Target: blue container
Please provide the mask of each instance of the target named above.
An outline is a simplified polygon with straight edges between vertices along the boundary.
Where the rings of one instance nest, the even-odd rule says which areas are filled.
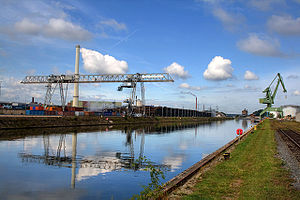
[[[26,110],[26,114],[25,112],[26,115],[31,115],[31,110]]]

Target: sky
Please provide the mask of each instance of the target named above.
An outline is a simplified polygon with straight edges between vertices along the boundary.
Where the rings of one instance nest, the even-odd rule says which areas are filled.
[[[266,107],[257,100],[264,97],[263,91],[271,82],[277,73],[281,74],[288,92],[284,93],[280,85],[275,101],[275,106],[300,104],[300,0],[142,0],[78,0],[48,1],[29,0],[25,1],[11,0],[0,0],[1,9],[0,16],[0,72],[1,90],[0,101],[29,102],[33,96],[40,102],[44,101],[46,90],[45,85],[24,85],[19,82],[28,75],[73,74],[75,62],[75,45],[81,45],[80,74],[133,73],[170,73],[175,83],[146,83],[146,104],[168,106],[182,108],[195,108],[195,96],[197,96],[200,108],[213,108],[228,113],[240,113],[245,107],[250,112]],[[79,100],[122,101],[130,96],[130,90],[117,91],[118,83],[97,83],[93,84],[80,84]],[[73,95],[73,86],[70,84],[67,101],[71,100]],[[59,92],[57,89],[53,98],[54,103],[59,103]]]

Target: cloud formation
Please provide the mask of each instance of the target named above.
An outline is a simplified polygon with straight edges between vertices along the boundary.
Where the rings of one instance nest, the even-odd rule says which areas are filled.
[[[232,77],[233,70],[234,70],[231,65],[231,61],[228,59],[224,59],[223,57],[219,56],[215,56],[210,63],[209,63],[207,68],[203,74],[204,78],[208,80],[219,81],[228,79]]]
[[[167,67],[166,67],[163,69],[165,72],[170,74],[176,77],[183,79],[185,79],[189,77],[188,71],[186,71],[184,70],[184,66],[182,66],[175,62],[172,63],[172,64]]]
[[[100,26],[103,25],[111,28],[117,31],[126,30],[127,30],[127,26],[123,23],[120,23],[118,22],[114,19],[106,19],[108,20],[103,20],[99,22]]]
[[[279,50],[280,46],[280,44],[277,40],[265,37],[266,38],[262,38],[255,34],[250,34],[248,38],[241,40],[237,42],[237,47],[241,50],[249,53],[252,54],[260,56],[279,57],[284,56],[284,54]]]
[[[42,27],[39,25],[34,23],[28,19],[26,18],[24,18],[24,19],[20,21],[15,23],[15,30],[18,32],[31,35],[38,35],[41,30]]]
[[[295,90],[293,93],[294,96],[300,96],[300,91],[299,90]]]
[[[291,75],[287,76],[287,79],[298,79],[300,77],[297,75]]]
[[[233,31],[241,22],[241,16],[237,17],[238,16],[229,13],[224,10],[225,9],[219,8],[215,8],[213,11],[213,15],[222,22],[223,25],[225,29]]]
[[[81,53],[84,65],[84,69],[88,72],[93,73],[101,73],[99,74],[106,73],[123,74],[127,72],[128,70],[128,65],[126,61],[121,60],[121,61],[109,55],[104,55],[96,51],[91,50],[83,48],[81,48]]]
[[[190,85],[186,83],[183,83],[179,85],[179,88],[193,90],[198,91],[202,89],[198,86],[190,86]]]
[[[250,0],[249,3],[249,4],[255,8],[260,10],[262,11],[266,11],[272,9],[274,3],[275,4],[281,4],[285,3],[285,0]]]
[[[246,90],[253,91],[257,91],[260,89],[256,87],[251,85],[245,85],[244,88]]]
[[[244,75],[244,79],[247,80],[258,80],[259,78],[256,74],[248,70],[247,70]]]
[[[25,18],[15,23],[13,28],[16,34],[17,33],[27,35],[38,35],[49,38],[55,38],[67,40],[72,41],[86,41],[91,39],[92,38],[92,34],[78,25],[76,25],[70,22],[63,19],[57,18],[50,18],[48,22],[46,23],[39,23],[32,21],[27,18]]]
[[[300,35],[300,17],[294,19],[290,16],[280,16],[274,15],[268,20],[267,24],[270,29],[282,35],[291,35],[295,36]]]
[[[1,87],[1,96],[2,100],[6,101],[21,102],[28,101],[31,97],[35,97],[39,102],[43,102],[44,99],[45,89],[44,85],[34,84],[36,85],[25,85],[20,83],[21,80],[16,79],[16,78],[11,76],[9,77],[4,76],[0,77],[1,82],[2,80]]]

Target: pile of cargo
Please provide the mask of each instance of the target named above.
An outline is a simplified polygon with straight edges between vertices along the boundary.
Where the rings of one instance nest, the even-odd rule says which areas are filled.
[[[30,106],[30,110],[26,110],[26,113],[24,114],[29,115],[45,115],[44,107],[42,106]]]

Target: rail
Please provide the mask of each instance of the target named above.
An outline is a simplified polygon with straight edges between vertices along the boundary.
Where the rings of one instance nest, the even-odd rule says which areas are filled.
[[[300,149],[300,134],[299,134],[296,132],[290,129],[286,130],[280,129],[278,130],[284,135],[293,143]]]

